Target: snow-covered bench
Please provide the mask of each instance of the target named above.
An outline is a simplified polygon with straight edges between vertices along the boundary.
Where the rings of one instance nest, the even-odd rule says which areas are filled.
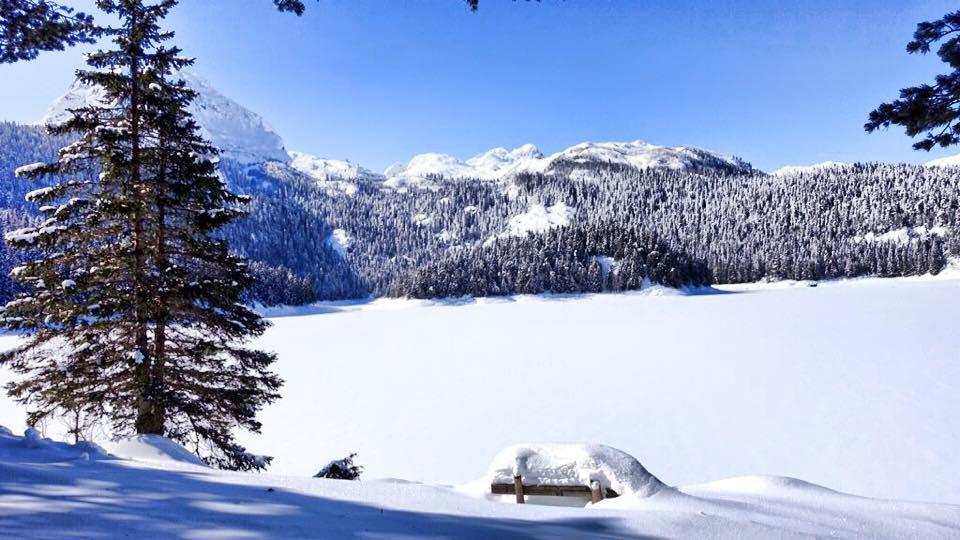
[[[651,495],[663,488],[663,484],[646,470],[635,458],[619,450],[604,445],[582,444],[520,444],[508,448],[500,452],[493,461],[488,474],[493,495],[515,495],[517,504],[524,504],[527,496],[577,497],[587,499],[594,503],[626,494],[631,494],[643,497]]]
[[[614,498],[620,496],[617,492],[609,488],[604,488],[596,481],[591,482],[590,486],[555,485],[533,484],[524,484],[521,476],[516,476],[513,483],[491,483],[491,493],[497,495],[516,495],[517,504],[525,504],[525,496],[545,496],[574,497],[590,499],[594,503],[607,498]]]

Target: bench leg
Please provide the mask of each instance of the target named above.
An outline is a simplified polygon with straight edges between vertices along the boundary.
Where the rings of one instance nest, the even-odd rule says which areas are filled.
[[[604,491],[602,487],[598,481],[592,481],[590,485],[591,491],[591,499],[593,504],[597,503],[604,499]]]
[[[525,502],[522,480],[521,476],[514,476],[514,483],[516,496],[516,500],[517,504],[524,504]]]

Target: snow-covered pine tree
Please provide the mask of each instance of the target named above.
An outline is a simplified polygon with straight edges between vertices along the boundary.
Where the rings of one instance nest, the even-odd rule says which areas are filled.
[[[228,191],[211,160],[217,151],[204,141],[186,109],[194,95],[174,74],[193,60],[179,57],[180,49],[164,45],[174,34],[160,30],[159,23],[177,2],[170,0],[147,6],[140,0],[99,0],[98,7],[122,21],[118,27],[106,30],[118,47],[87,56],[92,70],[77,73],[82,82],[103,89],[101,103],[75,110],[71,119],[52,130],[58,133],[79,133],[79,140],[60,151],[58,162],[23,167],[19,173],[32,176],[55,174],[73,179],[30,194],[49,218],[42,224],[10,233],[7,240],[15,246],[41,250],[45,256],[16,268],[14,277],[31,288],[4,308],[4,325],[30,334],[26,344],[1,358],[25,378],[9,387],[12,396],[31,407],[30,422],[67,409],[108,418],[116,432],[163,434],[194,448],[210,465],[244,470],[264,468],[270,460],[251,455],[232,439],[235,426],[257,431],[256,411],[276,398],[281,381],[268,370],[274,355],[246,348],[244,342],[263,332],[268,324],[239,301],[242,290],[251,282],[245,262],[228,252],[227,244],[213,233],[243,213],[237,207],[244,200]]]
[[[364,467],[355,464],[354,460],[358,454],[352,453],[344,458],[332,461],[322,468],[318,473],[314,475],[314,478],[319,478],[343,480],[359,480]]]

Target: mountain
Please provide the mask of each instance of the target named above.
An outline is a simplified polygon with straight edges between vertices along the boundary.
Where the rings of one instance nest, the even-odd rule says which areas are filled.
[[[234,251],[250,259],[256,282],[247,299],[267,305],[308,303],[314,300],[391,295],[430,297],[638,289],[653,283],[676,286],[757,281],[761,279],[817,279],[871,275],[894,276],[940,271],[947,257],[960,254],[960,213],[949,203],[960,190],[960,176],[937,167],[867,164],[852,167],[830,162],[778,170],[770,177],[737,158],[690,146],[664,147],[638,141],[583,143],[546,156],[530,143],[514,149],[496,148],[465,160],[441,153],[420,154],[379,174],[352,162],[284,150],[282,139],[257,115],[225,97],[200,78],[186,73],[183,78],[201,94],[192,110],[210,139],[225,150],[219,168],[232,190],[251,196],[247,217],[222,231]],[[0,123],[0,232],[15,230],[38,220],[35,206],[24,202],[24,194],[48,184],[16,177],[13,171],[22,165],[51,159],[68,138],[48,136],[41,128]],[[59,121],[66,109],[103,99],[102,92],[76,85],[53,106],[44,121]],[[29,255],[4,251],[0,244],[0,277]],[[16,290],[9,279],[0,278],[0,301]]]
[[[950,156],[929,161],[924,163],[924,166],[929,167],[960,167],[960,154]]]
[[[361,183],[378,183],[384,181],[385,177],[348,160],[325,159],[301,152],[292,151],[288,152],[290,159],[289,166],[315,180],[316,186],[331,194],[336,193],[354,194]]]
[[[784,166],[771,172],[770,175],[775,176],[781,176],[806,173],[817,172],[828,169],[835,168],[843,168],[851,166],[851,164],[831,161],[826,161],[814,164],[802,166],[792,165]]]
[[[495,148],[464,161],[450,155],[439,153],[429,153],[417,155],[409,161],[392,166],[385,171],[387,185],[394,187],[423,184],[432,176],[441,176],[447,179],[471,178],[485,180],[502,180],[521,173],[539,173],[548,174],[597,165],[618,165],[638,170],[653,169],[664,169],[695,172],[708,172],[713,171],[747,175],[755,171],[750,164],[738,158],[690,146],[660,146],[639,141],[626,142],[585,142],[545,157],[533,144],[526,144],[515,149]]]
[[[390,167],[381,175],[350,161],[320,158],[304,152],[286,152],[282,138],[260,116],[222,94],[205,79],[190,71],[184,69],[178,76],[199,94],[189,108],[208,140],[221,149],[222,158],[246,164],[274,161],[285,163],[317,181],[317,186],[328,192],[354,193],[357,182],[382,183],[387,187],[398,188],[433,185],[429,178],[440,177],[451,180],[468,178],[492,181],[508,179],[522,173],[567,173],[597,165],[615,165],[640,170],[653,168],[696,172],[722,172],[745,175],[755,171],[750,164],[735,157],[690,146],[659,146],[640,141],[624,142],[585,142],[547,156],[530,143],[511,150],[499,147],[465,160],[441,153],[424,153]],[[103,102],[103,89],[74,82],[65,94],[52,103],[39,124],[59,123],[68,119],[70,109]]]
[[[291,158],[287,155],[282,139],[260,116],[220,93],[207,81],[194,73],[184,70],[179,75],[198,95],[189,109],[200,126],[205,138],[221,149],[222,157],[242,163],[256,163],[268,161],[288,162]],[[39,124],[55,124],[67,121],[70,109],[101,103],[104,99],[103,89],[75,81],[63,95],[52,103]]]

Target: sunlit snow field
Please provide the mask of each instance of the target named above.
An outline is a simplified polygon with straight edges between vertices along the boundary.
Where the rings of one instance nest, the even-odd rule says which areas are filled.
[[[263,434],[242,437],[253,451],[275,456],[272,473],[312,476],[325,462],[356,450],[369,478],[392,477],[443,484],[460,484],[483,476],[492,457],[502,448],[522,441],[587,441],[607,444],[629,452],[668,485],[687,485],[743,475],[791,476],[845,492],[883,498],[960,503],[960,342],[957,325],[960,279],[943,277],[825,283],[815,288],[781,285],[727,287],[714,294],[679,295],[659,288],[647,293],[562,297],[526,297],[456,302],[382,300],[366,304],[317,305],[272,318],[274,325],[257,345],[278,352],[277,369],[286,381],[282,399],[262,412]],[[23,429],[23,412],[2,397],[0,423],[18,432]],[[6,336],[0,345],[11,346],[16,337]]]

